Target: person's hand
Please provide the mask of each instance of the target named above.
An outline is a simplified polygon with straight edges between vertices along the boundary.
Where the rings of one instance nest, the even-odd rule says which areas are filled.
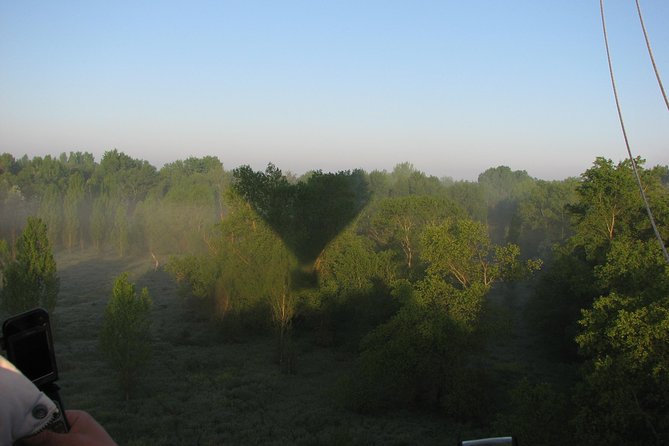
[[[62,434],[56,433],[48,430],[23,440],[23,445],[34,446],[118,446],[101,425],[87,412],[75,410],[69,410],[65,413],[70,426],[70,432]]]

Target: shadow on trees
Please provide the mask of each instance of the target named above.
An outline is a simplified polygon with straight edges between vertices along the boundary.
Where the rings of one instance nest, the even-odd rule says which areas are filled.
[[[311,265],[330,241],[352,222],[369,201],[370,195],[363,171],[359,170],[331,173],[313,172],[306,181],[291,184],[278,168],[270,163],[265,172],[254,172],[248,165],[233,170],[233,188],[277,234],[294,254],[302,265]]]

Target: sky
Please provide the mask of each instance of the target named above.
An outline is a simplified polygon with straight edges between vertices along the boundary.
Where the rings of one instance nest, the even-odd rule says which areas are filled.
[[[160,168],[163,164],[193,156],[217,156],[228,170],[246,164],[261,170],[270,162],[285,171],[391,170],[397,163],[408,162],[429,175],[473,180],[487,168],[504,165],[542,179],[561,179],[583,173],[599,155],[617,161],[627,156],[609,78],[598,0],[336,1],[242,1],[70,1],[0,0],[0,152],[32,157],[80,151],[93,153],[98,162],[106,150],[116,149]],[[669,116],[654,75],[633,0],[607,0],[605,5],[610,44],[623,114],[634,154],[646,159],[648,165],[669,164]],[[669,77],[669,1],[641,0],[641,7],[659,71]]]

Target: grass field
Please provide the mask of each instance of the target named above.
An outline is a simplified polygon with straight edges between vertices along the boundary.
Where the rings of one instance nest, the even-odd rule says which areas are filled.
[[[59,364],[61,393],[67,407],[87,410],[95,416],[121,445],[269,445],[276,444],[319,445],[455,445],[458,439],[492,434],[470,426],[459,425],[437,414],[414,411],[396,412],[379,416],[364,416],[344,409],[339,403],[337,385],[352,363],[352,354],[335,349],[318,347],[308,340],[297,340],[297,366],[295,375],[283,373],[273,361],[275,341],[267,336],[256,336],[237,343],[225,343],[201,307],[179,296],[176,285],[168,274],[154,270],[151,258],[121,259],[88,252],[74,254],[61,253],[56,256],[61,280],[59,303],[54,315],[57,359]],[[125,270],[138,288],[147,287],[152,298],[153,355],[139,380],[139,386],[133,397],[127,402],[114,377],[98,352],[98,336],[106,304],[114,279]]]

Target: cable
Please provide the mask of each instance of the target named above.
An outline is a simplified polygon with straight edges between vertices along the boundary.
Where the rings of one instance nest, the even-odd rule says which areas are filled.
[[[647,199],[640,177],[635,159],[632,154],[625,126],[617,91],[610,52],[604,10],[604,0],[600,0],[600,10],[607,57],[611,81],[619,119],[625,143],[629,157],[637,183],[642,198],[654,232],[663,252],[667,264],[669,264],[669,253],[666,248],[658,229]]]
[[[662,82],[655,60],[651,47],[648,35],[645,26],[640,6],[639,0],[636,0],[636,5],[638,13],[639,18],[643,32],[646,44],[651,61],[654,71],[656,77],[666,106],[669,112],[669,101]]]

